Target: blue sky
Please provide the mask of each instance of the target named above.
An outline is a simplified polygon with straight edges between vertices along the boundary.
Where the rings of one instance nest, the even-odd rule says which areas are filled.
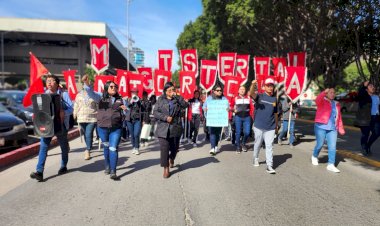
[[[183,29],[184,25],[190,21],[194,21],[202,12],[201,0],[132,0],[130,4],[130,33],[135,41],[134,46],[141,48],[145,51],[145,62],[146,66],[157,67],[157,49],[173,49],[175,53],[175,57],[172,65],[177,68],[178,57],[175,44],[178,36]],[[127,4],[127,0],[0,0],[0,16],[5,17],[39,18],[50,19],[77,20],[106,22],[125,47],[127,44],[126,34],[127,20],[126,12]]]

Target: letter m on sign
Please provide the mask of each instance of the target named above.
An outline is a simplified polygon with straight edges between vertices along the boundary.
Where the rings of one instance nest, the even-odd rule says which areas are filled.
[[[107,69],[108,69],[109,63],[109,40],[106,38],[92,38],[90,39],[91,59],[91,64],[92,68],[96,71],[97,74],[99,74]]]

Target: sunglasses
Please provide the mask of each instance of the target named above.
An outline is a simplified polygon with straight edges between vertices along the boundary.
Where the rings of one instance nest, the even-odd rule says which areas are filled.
[[[218,89],[214,91],[218,92],[222,92],[222,90],[220,89]]]
[[[116,90],[117,86],[112,85],[110,86],[109,87],[109,88],[114,89],[115,88]]]

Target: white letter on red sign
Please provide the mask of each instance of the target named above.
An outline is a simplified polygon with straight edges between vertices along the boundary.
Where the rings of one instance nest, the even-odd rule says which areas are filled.
[[[195,71],[196,69],[196,63],[195,65],[194,60],[196,60],[196,58],[194,54],[188,53],[184,55],[184,61],[185,65],[184,66],[185,71]],[[192,65],[191,66],[191,67],[189,70],[188,64]],[[188,58],[192,59],[193,60],[188,60]]]
[[[202,65],[202,69],[206,69],[206,84],[209,84],[210,80],[210,74],[211,70],[215,70],[217,69],[216,66],[208,65]]]
[[[120,78],[119,85],[119,92],[125,93],[127,92],[126,88],[127,90],[127,86],[126,77],[125,76],[121,76]]]
[[[182,93],[185,93],[185,88],[187,91],[187,93],[191,93],[191,91],[189,87],[192,83],[193,82],[191,77],[185,76],[187,77],[184,77],[182,82],[184,83],[182,84],[181,85]]]
[[[224,63],[227,61],[232,61],[235,59],[232,57],[227,56],[225,57],[221,57],[221,70],[222,68],[221,76],[230,76],[233,74],[229,72],[230,73],[226,72],[227,69],[231,69],[231,66],[227,64]]]
[[[165,71],[169,71],[168,59],[172,57],[171,56],[170,54],[162,54],[161,53],[160,58],[164,59],[164,69]]]
[[[289,94],[291,91],[291,89],[295,89],[297,90],[297,94],[300,94],[301,93],[301,89],[297,74],[295,73],[294,73],[289,85],[288,89],[285,91]]]

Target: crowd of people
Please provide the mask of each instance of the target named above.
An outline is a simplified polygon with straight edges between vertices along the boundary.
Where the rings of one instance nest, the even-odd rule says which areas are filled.
[[[174,162],[179,149],[181,140],[186,139],[195,147],[201,142],[198,137],[199,129],[203,123],[206,138],[210,143],[210,149],[209,154],[216,155],[220,150],[219,146],[223,135],[234,144],[237,154],[248,151],[247,143],[250,137],[254,137],[253,155],[252,162],[255,167],[259,166],[259,154],[261,147],[265,148],[266,171],[271,174],[276,174],[273,164],[273,146],[276,135],[279,146],[285,144],[284,140],[287,135],[289,147],[293,148],[296,141],[294,132],[295,123],[299,109],[297,102],[292,101],[285,95],[279,95],[275,87],[275,82],[272,78],[268,78],[263,82],[263,87],[259,87],[256,80],[252,81],[248,91],[244,85],[240,87],[237,94],[232,98],[226,98],[223,94],[223,88],[222,84],[216,84],[207,96],[198,90],[194,92],[193,98],[186,100],[176,93],[175,85],[171,82],[167,82],[164,87],[162,95],[156,98],[153,94],[150,98],[145,91],[140,99],[137,89],[132,89],[130,97],[122,97],[118,92],[118,85],[112,81],[105,82],[102,94],[95,92],[87,75],[82,76],[83,89],[76,97],[74,104],[66,93],[59,86],[59,78],[54,75],[48,75],[46,79],[46,93],[60,94],[62,103],[60,116],[64,129],[57,137],[62,153],[62,160],[58,174],[63,174],[67,172],[69,146],[67,136],[69,116],[73,114],[83,134],[86,147],[84,153],[84,160],[90,160],[93,147],[94,130],[103,145],[104,163],[104,173],[114,180],[118,179],[117,172],[118,154],[120,141],[130,137],[132,148],[132,154],[140,155],[140,145],[147,145],[148,137],[141,137],[141,131],[148,128],[149,137],[156,136],[160,147],[160,163],[164,170],[163,178],[170,178],[170,168],[174,168]],[[311,158],[312,165],[318,165],[318,155],[326,141],[328,149],[328,159],[327,170],[337,173],[341,171],[335,166],[337,136],[345,134],[339,102],[335,100],[335,91],[332,87],[321,92],[316,99],[317,107],[314,126],[316,142]],[[379,96],[375,94],[375,87],[370,82],[365,82],[359,90],[359,105],[355,125],[360,127],[362,133],[361,142],[363,154],[367,155],[371,154],[371,146],[380,135],[379,107],[380,103]],[[213,127],[207,126],[207,115],[209,102],[219,100],[223,103],[228,103],[225,107],[229,117],[229,125],[225,127]],[[36,171],[31,173],[31,178],[42,181],[48,148],[52,137],[40,139],[40,149]]]

